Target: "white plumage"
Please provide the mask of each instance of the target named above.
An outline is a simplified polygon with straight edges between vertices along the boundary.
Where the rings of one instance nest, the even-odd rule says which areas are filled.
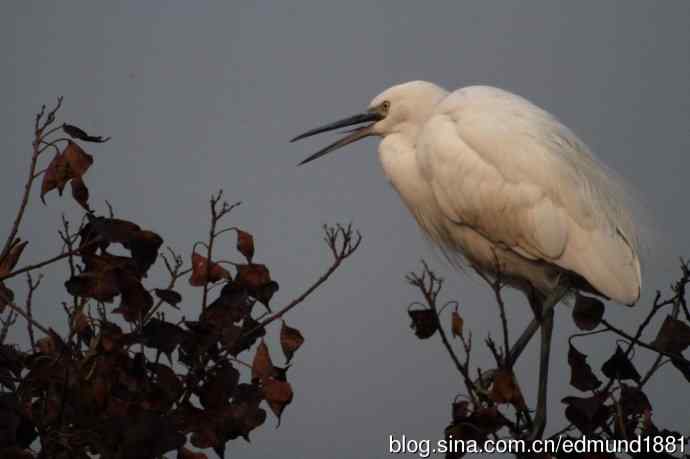
[[[530,439],[541,437],[545,426],[549,358],[553,324],[553,307],[569,289],[595,293],[627,305],[639,300],[641,284],[638,233],[621,183],[594,158],[585,144],[550,114],[523,98],[500,89],[484,86],[466,87],[450,93],[432,83],[415,81],[391,87],[373,99],[366,112],[308,131],[293,140],[344,127],[368,123],[304,160],[303,164],[366,136],[380,136],[379,156],[385,173],[420,226],[453,263],[465,259],[484,276],[497,276],[526,293],[541,329],[538,402]],[[510,350],[505,349],[503,365],[511,367],[537,328],[528,327]]]
[[[467,87],[449,93],[433,83],[414,81],[391,87],[373,99],[367,112],[305,133],[300,138],[348,125],[372,122],[308,158],[306,162],[360,138],[371,135],[382,136],[379,152],[384,171],[421,227],[452,261],[463,258],[484,274],[493,275],[498,271],[514,286],[528,292],[534,289],[546,296],[567,276],[575,287],[594,292],[624,304],[632,304],[639,298],[641,283],[638,236],[623,187],[592,155],[586,145],[550,114],[523,98],[500,89],[484,86]]]

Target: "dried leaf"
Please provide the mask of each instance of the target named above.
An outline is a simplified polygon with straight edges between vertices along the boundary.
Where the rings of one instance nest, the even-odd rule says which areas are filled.
[[[439,326],[436,314],[431,309],[423,309],[419,310],[411,310],[407,312],[412,320],[411,328],[415,330],[415,335],[421,339],[428,339],[435,333]]]
[[[566,397],[561,401],[568,405],[565,411],[565,415],[567,419],[585,434],[589,434],[597,428],[605,423],[609,415],[608,411],[604,405],[603,401],[596,395],[588,398],[574,397]]]
[[[4,276],[10,273],[14,269],[18,262],[20,257],[28,243],[28,241],[21,242],[21,239],[15,239],[11,245],[7,255],[0,260],[0,276]]]
[[[93,163],[93,157],[84,151],[80,146],[75,143],[70,141],[63,151],[62,153],[69,168],[68,176],[71,178],[79,177],[83,176]]]
[[[229,365],[225,365],[219,367],[208,375],[207,381],[198,392],[201,405],[208,409],[219,408],[228,404],[231,397],[239,381],[240,374],[236,369]]]
[[[153,318],[147,322],[142,331],[142,342],[145,346],[153,348],[169,356],[180,343],[185,339],[187,332],[180,327],[174,324]]]
[[[604,304],[596,298],[577,294],[575,305],[573,309],[572,316],[577,327],[582,330],[590,331],[596,328],[601,322],[604,312]]]
[[[2,281],[0,281],[0,313],[3,313],[6,306],[10,303],[14,301],[14,292],[10,289],[6,287]]]
[[[254,241],[252,235],[244,231],[237,229],[237,250],[247,259],[248,263],[252,264],[252,259],[254,255]]]
[[[263,381],[263,389],[264,397],[268,403],[271,409],[278,419],[278,425],[280,425],[281,416],[284,410],[291,402],[293,398],[293,390],[288,382],[271,378]]]
[[[170,289],[161,289],[155,288],[154,292],[158,297],[166,303],[174,307],[176,307],[182,301],[182,297],[177,291]]]
[[[65,123],[63,123],[62,128],[65,133],[71,137],[80,140],[88,142],[101,143],[107,142],[111,138],[109,137],[104,138],[101,136],[93,136],[89,135],[83,130],[76,126]]]
[[[579,351],[571,344],[570,345],[568,355],[568,363],[571,368],[570,384],[574,387],[581,391],[589,391],[598,388],[602,383],[593,372],[589,364],[586,362],[587,356]]]
[[[623,414],[626,417],[630,415],[641,415],[647,411],[652,411],[652,407],[647,397],[641,389],[621,383],[620,403]]]
[[[263,339],[258,345],[252,365],[252,381],[258,380],[264,380],[270,377],[274,377],[276,373],[269,353],[268,348]]]
[[[163,239],[156,233],[146,230],[140,230],[133,233],[132,236],[123,246],[131,251],[132,257],[136,263],[142,275],[146,273],[155,262],[158,256],[159,249],[163,243]]]
[[[453,311],[452,316],[451,325],[451,329],[453,337],[457,337],[462,335],[463,331],[463,327],[464,321],[457,311]]]
[[[230,273],[217,263],[211,262],[209,263],[206,257],[205,257],[195,252],[192,255],[192,273],[189,279],[190,285],[197,287],[202,286],[210,282],[216,282],[222,279],[231,279]]]
[[[663,352],[674,354],[681,354],[690,344],[690,326],[683,322],[668,315],[665,319],[659,331],[655,340],[651,343],[653,347]]]
[[[639,382],[641,377],[631,362],[620,347],[618,345],[613,356],[603,364],[601,369],[605,376],[612,379],[624,380],[629,379]]]
[[[519,387],[515,379],[514,375],[511,370],[500,369],[494,376],[494,381],[492,389],[489,395],[490,399],[497,403],[509,403],[521,410],[526,408],[524,399],[522,395]]]
[[[286,358],[286,363],[290,362],[294,354],[301,346],[304,342],[304,337],[298,329],[287,326],[286,322],[283,320],[280,335],[280,340],[282,348]]]
[[[60,195],[61,195],[64,188],[70,177],[69,170],[69,166],[62,152],[58,152],[53,158],[44,172],[41,187],[41,200],[45,205],[45,195],[52,190],[57,188]]]
[[[84,182],[82,177],[77,177],[72,179],[70,183],[71,184],[72,196],[74,199],[85,211],[90,212],[91,210],[88,203],[89,197],[89,191]]]
[[[177,459],[208,459],[207,455],[201,452],[194,452],[184,447],[183,447],[178,450],[178,454]]]
[[[46,336],[36,341],[36,348],[39,352],[43,354],[50,355],[55,354],[57,347],[53,337],[49,336]]]

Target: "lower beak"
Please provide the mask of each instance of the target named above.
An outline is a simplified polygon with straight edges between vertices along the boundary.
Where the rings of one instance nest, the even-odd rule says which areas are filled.
[[[366,112],[331,123],[308,131],[292,139],[292,142],[321,133],[368,122],[372,123],[355,129],[346,136],[320,150],[298,164],[303,165],[349,144],[366,137],[373,135],[372,125],[383,118],[381,114],[374,112]]]

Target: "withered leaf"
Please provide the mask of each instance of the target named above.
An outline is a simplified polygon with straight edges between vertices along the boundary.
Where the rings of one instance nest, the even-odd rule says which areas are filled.
[[[14,269],[18,262],[20,257],[28,243],[28,241],[23,242],[18,238],[13,241],[7,254],[7,255],[0,260],[0,277],[8,274]]]
[[[65,282],[66,289],[70,295],[92,298],[98,301],[111,302],[115,296],[119,293],[117,282],[117,278],[112,269],[104,272],[85,272],[74,276]]]
[[[142,275],[146,273],[155,262],[158,256],[159,249],[163,243],[163,239],[156,233],[148,230],[140,230],[133,233],[132,237],[127,241],[123,243],[123,246],[131,251],[132,257],[137,264]]]
[[[157,385],[163,390],[167,397],[169,403],[175,402],[182,393],[184,389],[184,387],[172,368],[163,364],[152,362],[148,362],[146,366],[155,376]]]
[[[178,450],[178,454],[177,459],[208,459],[207,455],[201,452],[194,452],[184,447],[183,447]]]
[[[258,301],[265,306],[268,311],[271,312],[271,309],[269,305],[271,300],[273,296],[279,289],[279,285],[276,281],[271,281],[257,289],[253,293],[253,295],[256,299]]]
[[[90,207],[88,203],[89,197],[89,191],[82,177],[76,177],[70,181],[70,185],[71,183],[72,196],[77,203],[86,211],[89,212],[91,211]]]
[[[197,287],[202,286],[210,282],[216,282],[222,279],[230,279],[231,277],[228,271],[218,264],[214,262],[209,262],[207,258],[195,252],[191,256],[192,268],[192,273],[189,279],[190,285]]]
[[[256,350],[255,356],[252,365],[252,381],[259,380],[264,380],[275,375],[275,370],[267,346],[262,339]]]
[[[3,313],[6,306],[10,303],[14,301],[14,292],[10,289],[6,287],[2,281],[0,281],[0,313]]]
[[[587,356],[579,351],[570,343],[568,355],[568,363],[571,368],[570,384],[574,387],[581,391],[589,391],[598,388],[602,383],[593,372],[589,364],[586,362]]]
[[[50,354],[55,354],[56,350],[56,344],[54,340],[51,336],[46,336],[36,341],[36,347],[37,351],[43,354],[52,355]]]
[[[489,395],[490,399],[497,403],[510,403],[518,409],[524,409],[526,408],[524,399],[512,371],[504,369],[501,369],[496,372],[492,389]]]
[[[71,328],[76,332],[79,337],[83,342],[89,344],[93,336],[93,330],[90,324],[88,317],[81,310],[72,315],[71,324]]]
[[[668,315],[665,319],[654,341],[651,343],[653,347],[663,352],[674,354],[681,354],[690,344],[690,326],[683,322]]]
[[[641,389],[621,383],[620,402],[621,407],[624,416],[633,415],[641,415],[647,411],[651,411],[652,407],[647,397]]]
[[[57,188],[60,195],[61,195],[64,188],[70,177],[69,172],[69,167],[64,155],[62,152],[58,152],[53,158],[44,172],[41,187],[41,200],[45,205],[45,195],[52,190]]]
[[[590,331],[596,328],[602,320],[605,308],[603,302],[596,298],[577,294],[574,308],[572,314],[573,319],[577,327],[582,330]]]
[[[93,157],[84,151],[80,146],[75,143],[70,141],[63,151],[62,153],[64,156],[69,168],[69,177],[72,178],[83,176],[93,163]]]
[[[240,374],[236,369],[229,365],[222,365],[215,369],[209,376],[205,384],[200,389],[198,394],[200,402],[206,409],[219,408],[229,404],[229,400],[233,393],[239,381]]]
[[[409,310],[408,313],[412,321],[411,328],[415,330],[415,335],[421,339],[429,339],[437,330],[439,325],[437,316],[431,309],[422,309],[420,310]]]
[[[491,434],[497,432],[499,429],[508,424],[506,418],[497,410],[499,409],[495,406],[480,408],[474,411],[470,418],[471,422],[485,434]]]
[[[80,128],[76,126],[65,123],[63,123],[62,128],[65,133],[71,137],[80,140],[88,142],[101,143],[107,142],[111,138],[109,137],[104,138],[101,136],[94,136],[88,135],[85,131]]]
[[[619,345],[617,346],[614,355],[602,365],[601,369],[605,376],[612,379],[624,380],[629,379],[639,382],[640,380],[640,375]]]
[[[145,289],[138,278],[121,270],[115,270],[117,286],[121,294],[121,304],[112,312],[122,314],[124,319],[129,322],[136,322],[143,319],[143,318],[153,305],[154,301],[152,296],[149,291]]]
[[[253,306],[253,301],[250,301],[247,290],[242,286],[235,282],[230,281],[224,285],[218,298],[211,303],[207,309],[212,309],[217,308],[223,311],[227,314],[232,322],[239,322],[250,314]]]
[[[464,321],[457,311],[453,311],[451,318],[451,329],[453,337],[457,337],[462,335],[463,331],[463,327]]]
[[[187,332],[180,327],[174,324],[154,318],[147,322],[142,331],[142,341],[145,346],[153,348],[169,356],[174,350],[185,338]]]
[[[263,389],[264,397],[269,405],[269,406],[278,419],[278,425],[280,425],[281,416],[284,410],[291,402],[293,398],[293,390],[288,382],[271,378],[263,380]]]
[[[247,259],[248,263],[252,264],[252,259],[254,255],[254,241],[252,235],[244,231],[237,229],[237,250]]]
[[[155,288],[154,292],[160,299],[171,306],[176,307],[182,301],[182,297],[177,291],[170,289],[161,289]]]
[[[280,338],[281,346],[286,358],[286,363],[290,362],[295,352],[300,348],[304,341],[304,337],[298,329],[288,326],[285,321],[283,321],[280,333]]]
[[[457,423],[462,422],[467,419],[470,415],[470,402],[466,400],[462,400],[453,402],[451,411],[453,423]]]
[[[237,269],[236,282],[246,288],[249,294],[260,302],[270,310],[269,305],[270,300],[275,292],[279,289],[279,284],[271,280],[269,269],[264,265],[251,263],[245,264],[237,265]]]
[[[561,401],[567,405],[565,415],[567,419],[585,434],[589,434],[598,427],[605,423],[609,415],[608,411],[605,407],[603,402],[599,396],[595,395],[587,398],[575,397],[566,397]]]

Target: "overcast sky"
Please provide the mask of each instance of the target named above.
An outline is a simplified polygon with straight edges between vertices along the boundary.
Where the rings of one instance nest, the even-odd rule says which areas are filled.
[[[62,118],[96,134],[113,136],[110,143],[88,147],[96,159],[86,178],[94,206],[102,213],[108,198],[119,215],[160,233],[167,243],[188,256],[193,242],[207,234],[208,194],[224,187],[228,199],[244,201],[231,222],[255,234],[258,261],[268,264],[282,288],[275,298],[276,307],[289,301],[326,268],[330,257],[321,240],[321,224],[352,221],[365,234],[362,248],[326,286],[286,318],[307,337],[289,373],[296,394],[276,431],[274,417],[252,434],[253,445],[233,441],[229,453],[240,458],[383,457],[387,450],[388,433],[436,441],[449,421],[451,400],[463,387],[437,337],[420,343],[410,330],[405,307],[419,297],[402,279],[426,257],[447,280],[446,296],[459,299],[466,326],[474,331],[477,363],[486,368],[492,364],[480,341],[489,333],[498,336],[497,310],[485,285],[449,269],[430,249],[381,171],[376,152],[377,140],[366,140],[307,167],[294,166],[329,138],[288,144],[289,138],[317,124],[361,111],[373,96],[392,84],[422,78],[452,89],[473,84],[490,84],[516,92],[554,113],[641,194],[657,234],[644,264],[642,302],[635,310],[611,304],[606,313],[614,322],[630,328],[644,314],[655,289],[666,289],[678,272],[678,256],[690,256],[686,179],[690,158],[690,1],[533,1],[379,2],[353,1],[234,2],[13,2],[5,5],[0,20],[0,51],[4,61],[0,89],[1,152],[0,205],[8,228],[28,166],[33,115],[40,106],[65,96]],[[60,249],[55,229],[63,212],[78,219],[75,203],[51,194],[44,208],[35,193],[21,236],[32,241],[23,261],[36,261]],[[562,427],[560,398],[579,393],[568,386],[567,335],[575,331],[567,307],[557,313],[550,393],[552,421],[547,433]],[[688,398],[669,389],[682,383],[678,372],[668,365],[648,390],[659,423],[687,430],[687,411],[672,410]],[[35,308],[44,324],[63,320],[56,294],[62,295],[63,270],[45,281]],[[517,368],[527,399],[534,404],[537,351],[535,342]],[[580,346],[597,369],[615,347],[613,337]],[[532,313],[519,295],[509,295],[513,336],[517,335]],[[229,237],[218,249],[231,257],[234,240]],[[197,305],[198,290],[182,289],[191,304]],[[26,340],[23,325],[12,337]]]

